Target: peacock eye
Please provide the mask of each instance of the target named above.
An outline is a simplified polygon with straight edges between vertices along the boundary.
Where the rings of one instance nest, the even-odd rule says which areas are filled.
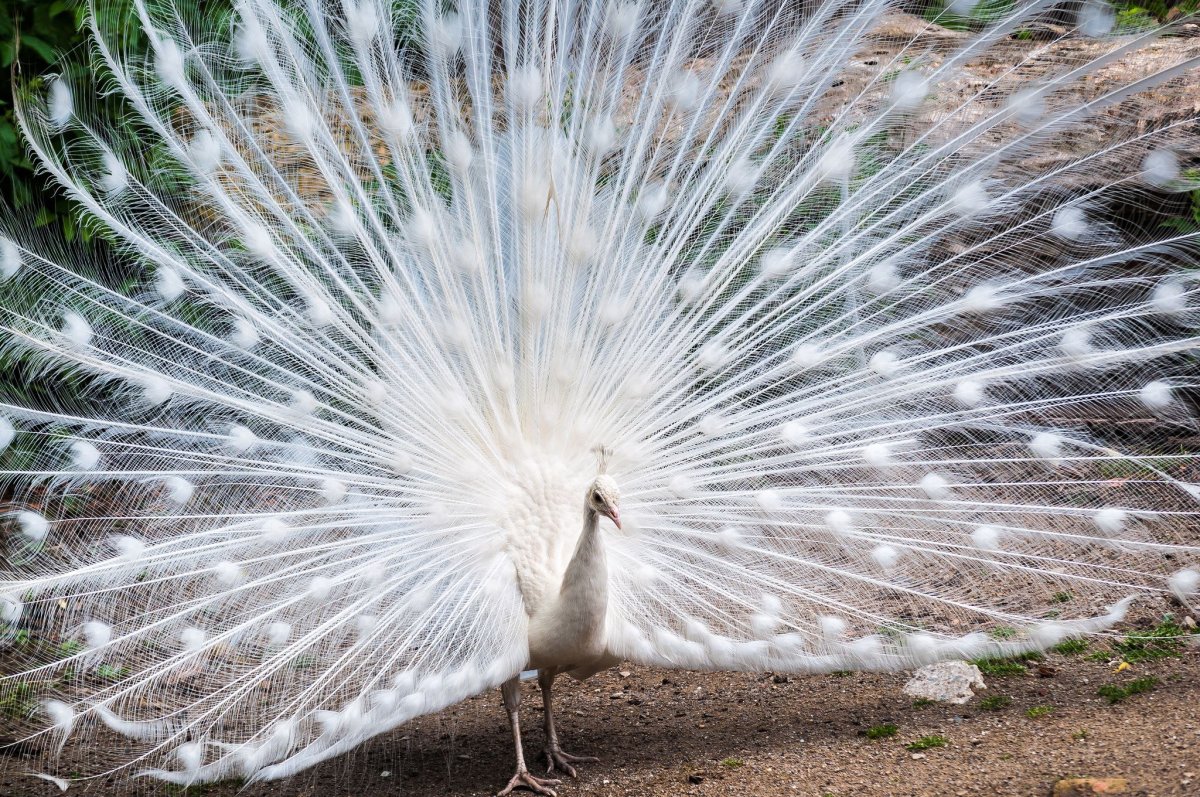
[[[602,501],[599,491],[594,491],[592,495],[593,501],[598,503]]]

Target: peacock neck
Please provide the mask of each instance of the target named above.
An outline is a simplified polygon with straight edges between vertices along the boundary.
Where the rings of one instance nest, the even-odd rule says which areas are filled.
[[[599,516],[590,506],[585,505],[583,526],[570,561],[564,573],[560,593],[565,599],[570,591],[586,588],[590,596],[606,595],[607,573],[605,552],[599,531]]]
[[[547,595],[548,600],[539,602],[530,619],[529,634],[530,666],[535,668],[554,667],[570,668],[585,665],[603,655],[604,647],[605,617],[607,612],[607,569],[604,546],[598,526],[599,518],[589,507],[585,507],[583,526],[555,596]]]
[[[585,637],[602,633],[604,617],[607,609],[607,568],[605,551],[599,528],[599,516],[589,506],[585,506],[583,527],[570,560],[564,573],[559,593],[559,605],[573,615],[572,622],[577,632]]]

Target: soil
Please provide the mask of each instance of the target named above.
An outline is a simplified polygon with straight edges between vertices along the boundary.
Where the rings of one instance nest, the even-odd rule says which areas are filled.
[[[598,755],[602,763],[582,764],[579,778],[558,786],[560,797],[591,795],[732,795],[822,797],[932,795],[1048,795],[1057,779],[1079,776],[1128,778],[1130,794],[1151,797],[1200,794],[1200,650],[1186,650],[1182,657],[1139,663],[1117,674],[1113,663],[1055,654],[1029,664],[1026,674],[985,677],[989,687],[964,706],[918,705],[901,691],[907,674],[800,676],[680,672],[622,665],[580,684],[560,679],[556,700],[560,729],[567,751]],[[513,764],[510,736],[496,691],[424,718],[285,782],[242,786],[231,781],[188,790],[204,797],[350,797],[354,794],[459,797],[493,794],[506,783]],[[0,796],[51,797],[59,793],[54,784],[28,776],[30,764],[18,752],[0,756]],[[124,797],[180,790],[116,776],[72,785],[67,794]],[[541,710],[535,681],[527,681],[523,711],[525,747],[533,757],[541,747]],[[1096,693],[1102,684],[1126,684],[1151,675],[1159,679],[1156,688],[1112,704]],[[946,737],[948,745],[912,753],[905,746],[931,734]],[[898,727],[895,736],[869,740],[867,729],[889,723]],[[997,710],[985,710],[979,701],[997,694],[1012,700]],[[77,750],[68,744],[59,772],[71,772]],[[1050,707],[1044,716],[1028,716],[1032,707]]]

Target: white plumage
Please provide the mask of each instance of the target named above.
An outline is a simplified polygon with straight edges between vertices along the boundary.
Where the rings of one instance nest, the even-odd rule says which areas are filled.
[[[1045,3],[1016,6],[973,33],[888,47],[861,63],[894,18],[885,4],[586,0],[483,3],[237,0],[230,23],[216,26],[133,0],[150,51],[136,56],[97,26],[96,58],[125,119],[58,77],[19,111],[33,153],[136,277],[134,286],[15,229],[0,240],[0,307],[4,354],[60,392],[54,401],[5,388],[0,405],[0,453],[16,497],[0,590],[0,634],[20,628],[78,644],[0,675],[0,694],[72,675],[38,698],[27,731],[54,752],[103,726],[129,738],[139,753],[103,762],[177,783],[287,777],[415,718],[500,684],[517,739],[518,772],[508,786],[548,791],[552,782],[528,773],[520,744],[518,673],[540,669],[550,767],[575,773],[554,729],[550,685],[560,671],[582,678],[620,659],[668,667],[806,672],[908,668],[941,658],[1012,654],[1111,627],[1139,594],[1169,592],[1193,606],[1200,581],[1194,453],[1153,456],[1171,429],[1194,428],[1198,305],[1196,229],[1120,223],[1117,212],[1196,189],[1194,117],[1139,128],[1122,111],[1139,94],[1186,77],[1200,56],[1182,44],[1115,82],[1103,70],[1156,41],[1154,34],[1108,38],[1112,12],[1089,2],[1066,36],[1092,38],[1070,64],[1021,51],[1013,68],[978,72],[977,61],[1039,16]],[[1114,433],[1113,421],[1150,417],[1159,427],[1142,440]],[[1049,611],[1048,595],[1081,596]],[[1064,145],[1064,131],[1101,130]]]

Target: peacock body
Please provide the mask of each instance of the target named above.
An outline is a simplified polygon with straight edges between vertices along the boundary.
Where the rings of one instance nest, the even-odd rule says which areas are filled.
[[[755,0],[531,0],[494,3],[240,0],[200,19],[165,0],[130,0],[145,53],[93,17],[94,53],[106,98],[62,75],[34,84],[19,116],[33,153],[112,254],[62,248],[17,225],[0,246],[2,348],[19,377],[2,389],[0,437],[9,510],[0,609],[8,642],[29,631],[55,644],[11,646],[0,691],[35,695],[11,722],[50,755],[106,727],[131,741],[99,764],[178,783],[287,777],[413,719],[502,684],[517,740],[517,786],[549,790],[524,769],[513,683],[524,668],[539,668],[547,701],[557,672],[585,676],[620,659],[667,667],[800,672],[909,668],[941,659],[1014,654],[1113,626],[1137,596],[1169,593],[1193,607],[1200,584],[1195,454],[1168,437],[1194,428],[1200,231],[1153,217],[1198,186],[1195,113],[1137,125],[1137,101],[1194,77],[1200,50],[1159,30],[1114,33],[1108,6],[1088,2],[1067,13],[1037,1],[970,18],[971,3],[954,2],[942,19],[972,20],[973,32],[949,34],[931,22],[878,50],[898,19],[884,2],[785,4]],[[1053,43],[1080,42],[1072,61],[1039,44],[998,70],[978,65],[1054,10]],[[546,711],[550,764],[571,770]],[[1150,419],[1140,438],[1121,421]],[[1137,206],[1150,221],[1121,222]]]

